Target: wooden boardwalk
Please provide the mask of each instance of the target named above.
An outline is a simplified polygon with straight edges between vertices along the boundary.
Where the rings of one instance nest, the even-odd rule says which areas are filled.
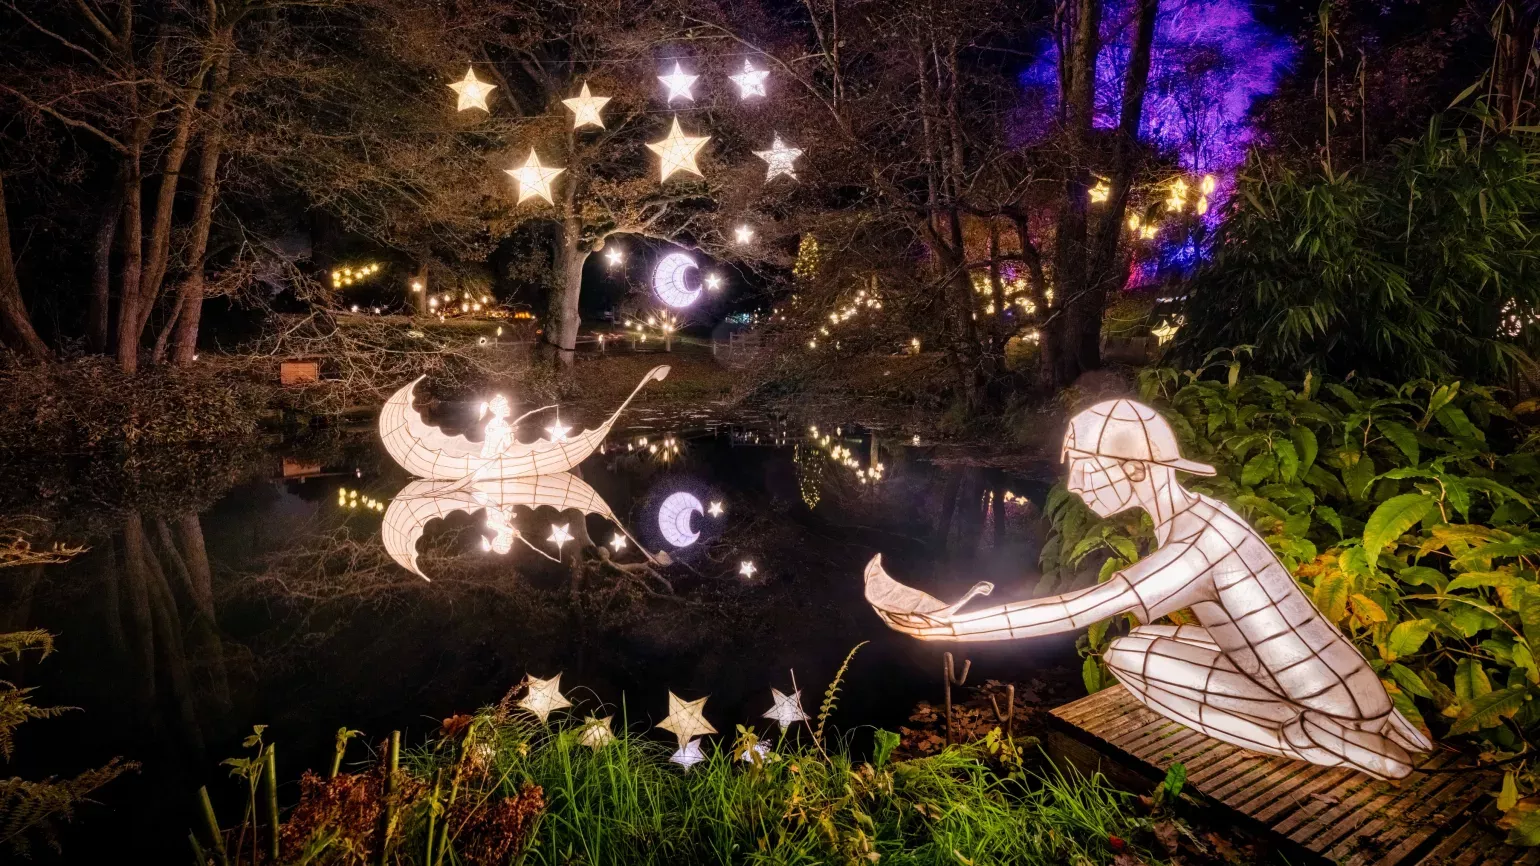
[[[1289,841],[1283,846],[1347,866],[1494,866],[1510,864],[1540,864],[1540,849],[1515,849],[1502,844],[1502,837],[1487,829],[1473,814],[1501,781],[1493,771],[1453,771],[1469,760],[1449,751],[1434,752],[1407,778],[1389,783],[1355,772],[1253,753],[1208,737],[1144,708],[1120,684],[1054,710],[1052,714],[1072,729],[1070,733],[1108,756],[1144,765],[1146,774],[1162,776],[1176,762],[1186,766],[1188,787],[1248,818],[1257,827]]]

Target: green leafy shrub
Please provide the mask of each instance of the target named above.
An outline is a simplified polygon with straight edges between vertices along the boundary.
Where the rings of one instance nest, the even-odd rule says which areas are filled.
[[[1506,760],[1529,752],[1540,723],[1540,671],[1533,648],[1540,638],[1540,465],[1529,432],[1514,416],[1534,406],[1505,407],[1487,387],[1420,379],[1397,385],[1367,379],[1321,383],[1309,378],[1294,389],[1266,375],[1243,375],[1239,355],[1197,370],[1151,369],[1141,375],[1141,394],[1172,422],[1188,456],[1216,466],[1215,478],[1187,477],[1183,483],[1229,504],[1251,521],[1326,617],[1338,625],[1367,658],[1406,717],[1441,738],[1468,738],[1485,760]],[[1045,592],[1096,569],[1100,581],[1155,548],[1150,521],[1138,511],[1100,520],[1060,484],[1046,503],[1053,530],[1043,553]],[[1113,682],[1096,657],[1123,623],[1103,621],[1084,637],[1086,686],[1094,691]],[[1540,784],[1528,761],[1508,765],[1515,790],[1534,792]]]

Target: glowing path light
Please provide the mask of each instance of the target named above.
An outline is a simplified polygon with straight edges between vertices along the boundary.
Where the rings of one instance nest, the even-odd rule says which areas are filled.
[[[1062,453],[1070,462],[1068,488],[1103,518],[1138,508],[1151,515],[1161,546],[1096,586],[1064,594],[959,612],[966,603],[993,588],[979,583],[957,603],[950,605],[889,578],[878,556],[867,565],[865,596],[892,629],[923,639],[972,641],[1018,639],[1077,630],[1128,612],[1145,624],[1190,607],[1198,623],[1180,625],[1141,625],[1111,642],[1102,659],[1131,694],[1153,711],[1211,737],[1256,752],[1333,767],[1349,767],[1380,778],[1403,778],[1412,771],[1413,752],[1432,750],[1431,740],[1396,709],[1375,671],[1312,602],[1249,522],[1218,500],[1183,488],[1177,472],[1214,476],[1214,467],[1183,458],[1172,426],[1152,408],[1129,400],[1108,400],[1072,417]]]
[[[653,281],[654,292],[663,302],[674,308],[683,308],[691,305],[699,298],[702,289],[698,287],[692,290],[685,284],[685,275],[689,270],[698,269],[695,261],[687,254],[675,252],[667,255],[662,259],[654,270]]]
[[[665,540],[676,547],[681,548],[691,546],[699,537],[699,533],[692,530],[690,523],[693,514],[703,514],[704,510],[699,499],[690,493],[681,491],[673,494],[666,498],[659,510],[658,519],[659,528]]]

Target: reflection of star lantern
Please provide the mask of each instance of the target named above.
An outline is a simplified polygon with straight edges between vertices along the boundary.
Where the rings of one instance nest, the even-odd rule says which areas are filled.
[[[754,232],[752,228],[746,225],[740,225],[735,230],[735,238],[737,243],[742,244],[747,244],[751,242],[754,236]]]
[[[693,84],[699,76],[685,74],[677,61],[674,71],[668,75],[661,75],[657,78],[668,87],[669,91],[667,101],[671,103],[676,97],[682,97],[690,101],[694,100],[692,90]]]
[[[765,80],[769,73],[765,70],[756,70],[746,58],[743,72],[729,77],[739,86],[741,99],[746,99],[753,96],[766,96]]]
[[[707,289],[714,291],[720,289],[721,285],[721,278],[715,274],[710,274],[705,277],[704,283]]]
[[[740,565],[740,575],[746,578],[751,578],[757,570],[751,560],[743,560]]]
[[[554,442],[562,442],[566,440],[567,434],[571,428],[569,425],[561,425],[559,418],[554,421],[552,426],[545,428],[550,437],[550,440]]]
[[[547,681],[527,675],[528,689],[526,696],[517,705],[535,714],[544,724],[552,710],[570,707],[571,703],[559,690],[561,674],[560,673]]]
[[[713,501],[708,508],[708,514],[713,517],[721,517],[724,511],[722,503],[719,501]]]
[[[600,109],[609,101],[609,97],[592,96],[588,85],[586,81],[582,86],[579,97],[571,98],[562,100],[565,105],[574,112],[574,128],[580,128],[586,125],[593,125],[604,129],[604,124],[600,115]]]
[[[552,198],[551,181],[565,169],[543,166],[533,148],[524,165],[516,169],[504,170],[517,181],[519,190],[519,204],[538,195],[549,203],[554,203]]]
[[[585,720],[583,727],[579,736],[579,744],[598,750],[615,739],[611,727],[613,716],[608,716],[601,719],[590,717]]]
[[[766,183],[783,174],[796,181],[794,162],[804,151],[794,147],[788,147],[781,139],[777,133],[769,150],[753,152],[755,155],[768,163]]]
[[[703,717],[703,708],[707,698],[703,698],[688,702],[683,701],[671,692],[668,693],[669,714],[657,727],[674,733],[682,747],[698,736],[717,733],[716,729]]]
[[[559,551],[566,542],[573,540],[573,536],[569,532],[570,523],[561,525],[553,525],[552,531],[548,541],[555,543]]]
[[[489,112],[487,97],[496,86],[479,81],[475,76],[473,67],[468,69],[465,79],[447,85],[458,93],[458,101],[457,110],[462,111],[471,108],[477,108]]]
[[[749,748],[744,750],[742,761],[746,763],[753,763],[757,762],[762,763],[767,760],[770,754],[770,744],[764,741],[759,741]]]
[[[617,532],[612,539],[610,546],[617,552],[623,550],[627,545],[626,538],[621,534]]]
[[[666,181],[676,170],[702,175],[696,163],[696,156],[710,137],[697,137],[687,136],[683,133],[677,118],[674,118],[669,135],[661,141],[647,144],[648,148],[659,155],[661,159],[661,180]]]
[[[800,699],[800,691],[795,691],[790,695],[783,694],[779,690],[772,688],[773,707],[764,713],[763,717],[772,719],[779,723],[783,732],[789,725],[809,719],[802,707]]]
[[[670,756],[669,761],[680,765],[687,771],[695,765],[704,761],[705,757],[701,747],[700,740],[694,739],[683,745]]]

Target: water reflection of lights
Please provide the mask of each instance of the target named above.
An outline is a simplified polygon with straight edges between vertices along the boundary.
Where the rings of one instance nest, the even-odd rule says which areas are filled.
[[[337,506],[350,510],[355,510],[361,507],[367,510],[383,512],[387,504],[366,495],[362,495],[359,490],[351,490],[345,487],[338,490]]]
[[[681,548],[691,546],[700,536],[691,527],[691,517],[695,514],[704,514],[704,509],[699,499],[688,492],[681,491],[672,494],[666,498],[659,509],[658,520],[659,529],[664,539],[676,547]]]
[[[626,452],[636,454],[644,454],[664,463],[668,463],[679,457],[682,452],[682,446],[680,441],[674,434],[666,434],[660,439],[654,440],[645,436],[640,436],[626,444]]]

